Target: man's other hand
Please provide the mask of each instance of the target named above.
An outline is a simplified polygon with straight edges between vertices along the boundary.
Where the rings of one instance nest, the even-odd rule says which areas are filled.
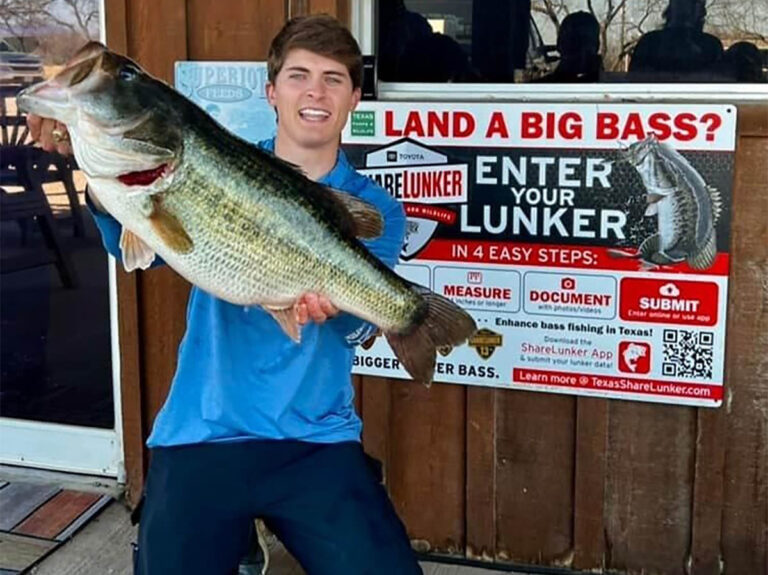
[[[66,126],[53,119],[41,117],[30,113],[27,117],[27,124],[29,128],[31,138],[35,141],[40,143],[43,150],[50,152],[57,152],[63,155],[70,155],[73,153],[69,136]]]
[[[295,308],[297,320],[300,325],[304,325],[310,321],[320,324],[333,317],[339,313],[339,309],[334,306],[327,297],[314,293],[306,293],[295,303]]]

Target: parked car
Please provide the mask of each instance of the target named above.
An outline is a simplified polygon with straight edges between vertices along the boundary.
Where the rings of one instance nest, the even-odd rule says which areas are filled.
[[[11,45],[5,40],[0,40],[0,83],[5,84],[26,84],[43,78],[43,64],[41,59],[37,55],[15,51]]]

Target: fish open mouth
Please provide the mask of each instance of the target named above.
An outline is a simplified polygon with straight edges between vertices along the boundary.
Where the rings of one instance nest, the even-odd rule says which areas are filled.
[[[155,168],[145,170],[126,173],[119,176],[117,178],[121,183],[127,186],[147,186],[152,184],[161,178],[165,177],[172,172],[171,166],[167,163],[163,163]]]

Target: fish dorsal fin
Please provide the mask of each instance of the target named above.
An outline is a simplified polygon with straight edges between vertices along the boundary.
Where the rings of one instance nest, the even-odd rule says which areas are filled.
[[[383,231],[383,219],[377,208],[371,204],[348,193],[323,185],[319,185],[316,189],[320,189],[329,192],[338,208],[339,223],[344,230],[361,239],[373,239],[380,236]],[[270,150],[259,150],[268,156],[273,161],[306,177],[307,175],[300,166],[278,157]]]
[[[351,230],[352,234],[359,238],[368,239],[372,239],[380,236],[383,231],[383,220],[379,211],[375,206],[348,193],[331,188],[325,188],[330,192],[337,203],[343,206],[345,219],[351,218]]]
[[[713,186],[707,186],[707,191],[711,199],[712,205],[713,219],[713,223],[717,222],[722,212],[723,206],[722,198],[718,189]]]
[[[179,220],[172,214],[163,207],[161,201],[153,197],[153,210],[149,217],[150,224],[155,232],[168,247],[168,248],[177,253],[184,254],[191,252],[194,246],[193,242]]]
[[[285,333],[289,337],[296,343],[300,343],[301,339],[301,334],[300,329],[293,306],[285,308],[272,308],[266,307],[264,308],[277,322]]]
[[[131,231],[123,227],[122,230],[119,244],[121,249],[123,264],[126,271],[130,272],[136,269],[146,270],[151,265],[155,258],[155,253],[144,241]]]

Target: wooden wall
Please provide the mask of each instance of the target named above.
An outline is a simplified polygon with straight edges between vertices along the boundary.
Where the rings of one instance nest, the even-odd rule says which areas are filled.
[[[727,358],[727,401],[722,409],[712,410],[436,384],[427,389],[403,381],[356,377],[357,401],[364,423],[365,448],[384,463],[387,486],[418,550],[487,561],[523,563],[636,573],[768,575],[768,168],[768,106],[739,108],[739,132],[733,202],[732,265]],[[108,45],[136,59],[151,72],[171,82],[175,60],[264,60],[269,41],[289,15],[326,11],[348,20],[350,0],[106,0]],[[143,444],[173,374],[178,343],[183,333],[188,285],[168,268],[133,274],[118,273],[126,459],[130,501],[137,501],[147,463]]]

